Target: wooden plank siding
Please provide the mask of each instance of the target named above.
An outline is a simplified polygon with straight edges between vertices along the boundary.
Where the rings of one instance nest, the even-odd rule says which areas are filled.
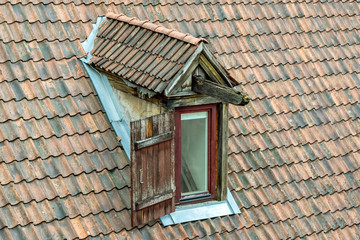
[[[131,162],[132,206],[132,226],[141,225],[165,215],[175,211],[175,205],[174,196],[175,192],[174,155],[174,112],[169,112],[157,115],[137,121],[131,122],[131,144],[132,158]],[[152,144],[144,147],[138,148],[138,143],[151,142]],[[164,134],[172,137],[163,138]],[[157,141],[152,140],[157,139]]]

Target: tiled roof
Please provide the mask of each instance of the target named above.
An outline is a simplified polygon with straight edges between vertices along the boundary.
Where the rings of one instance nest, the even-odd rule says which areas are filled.
[[[359,95],[360,82],[359,63],[360,3],[353,0],[327,1],[259,1],[255,0],[175,1],[84,1],[13,1],[1,0],[0,5],[0,227],[0,239],[82,239],[87,237],[117,239],[199,239],[203,238],[218,239],[358,239],[360,230],[360,163],[359,118],[360,114]],[[245,107],[230,106],[229,171],[229,187],[242,212],[241,214],[164,227],[157,221],[130,230],[129,165],[110,125],[80,59],[85,56],[81,44],[89,35],[98,16],[104,16],[108,12],[133,17],[208,40],[217,57],[252,99]]]
[[[91,53],[93,57],[91,58],[90,63],[97,67],[101,68],[108,72],[114,73],[124,79],[151,90],[160,93],[166,88],[172,78],[184,65],[198,47],[198,44],[207,40],[200,38],[196,38],[188,34],[181,33],[173,29],[168,29],[152,23],[148,20],[142,21],[136,18],[131,18],[121,14],[107,13],[107,19],[101,24],[95,41],[95,45]]]

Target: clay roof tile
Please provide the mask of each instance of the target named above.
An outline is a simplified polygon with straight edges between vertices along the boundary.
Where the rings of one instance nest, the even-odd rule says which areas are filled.
[[[106,14],[107,19],[108,18],[116,19],[118,20],[133,25],[148,29],[148,30],[163,34],[172,37],[189,43],[193,45],[197,45],[200,42],[206,42],[207,44],[207,40],[202,38],[197,38],[189,34],[185,34],[173,29],[169,29],[164,27],[157,24],[151,23],[149,20],[143,21],[134,17],[131,18],[126,16],[123,14],[115,14],[111,12],[110,12]]]

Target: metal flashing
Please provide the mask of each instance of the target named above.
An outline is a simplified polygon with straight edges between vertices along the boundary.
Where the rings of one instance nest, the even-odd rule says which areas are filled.
[[[171,213],[160,218],[161,221],[164,226],[174,225],[175,224],[199,220],[216,217],[241,213],[241,212],[234,199],[229,189],[227,191],[228,199],[224,201],[211,201],[204,203],[182,206],[178,207],[175,212]]]
[[[107,77],[100,73],[94,68],[83,62],[83,64],[92,81],[97,93],[108,117],[116,133],[121,139],[121,143],[127,155],[129,160],[131,155],[130,142],[130,129],[129,125],[125,120],[121,110],[119,106],[116,102],[118,102],[112,91],[112,89]]]
[[[84,62],[88,64],[91,58],[92,57],[91,52],[94,47],[94,41],[96,37],[98,32],[98,28],[102,22],[107,18],[103,16],[104,17],[99,17],[98,16],[97,21],[95,24],[91,24],[93,25],[93,30],[85,41],[81,43],[84,50],[87,54],[87,56],[81,59]]]
[[[129,160],[131,155],[130,144],[130,129],[129,125],[125,120],[116,98],[113,93],[111,86],[107,77],[99,72],[94,68],[88,64],[89,60],[91,57],[90,53],[94,46],[94,41],[96,37],[98,30],[99,25],[100,25],[106,17],[98,17],[96,24],[93,24],[93,29],[89,36],[82,44],[84,51],[88,53],[87,57],[81,59],[86,70],[93,84],[108,117],[116,133],[121,139],[121,143],[124,149]]]

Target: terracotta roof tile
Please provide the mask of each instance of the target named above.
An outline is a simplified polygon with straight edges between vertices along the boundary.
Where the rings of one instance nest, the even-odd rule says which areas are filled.
[[[217,1],[126,1],[122,2],[108,1],[11,1],[0,1],[0,72],[0,235],[2,239],[47,239],[59,237],[70,239],[91,237],[117,239],[127,238],[186,239],[273,239],[328,238],[357,239],[360,228],[359,217],[360,186],[358,129],[360,112],[359,103],[359,5],[357,1],[263,1],[251,0],[240,2],[231,0]],[[119,32],[117,21],[107,21],[114,26],[104,28],[96,43],[96,56],[107,58],[101,62],[93,61],[103,65],[111,71],[138,78],[139,83],[161,93],[173,73],[166,68],[180,69],[186,58],[183,53],[192,53],[195,42],[202,38],[209,40],[217,57],[234,77],[241,80],[242,87],[253,99],[246,107],[230,107],[229,172],[229,186],[236,201],[242,210],[241,214],[176,225],[164,228],[159,222],[130,230],[129,199],[130,184],[129,166],[110,126],[79,58],[85,55],[80,45],[89,35],[98,16],[103,16],[111,11],[126,22]],[[163,59],[158,64],[150,65],[156,59]],[[125,46],[132,50],[124,53]]]
[[[108,13],[107,18],[100,26],[94,48],[92,51],[93,56],[91,62],[96,66],[108,71],[116,74],[125,79],[147,88],[156,92],[162,92],[170,81],[171,77],[175,74],[174,69],[180,69],[197,48],[197,44],[202,41],[206,43],[206,39],[196,38],[189,34],[184,34],[175,30],[166,28],[148,21],[142,21],[134,17],[130,18],[122,14]]]
[[[128,24],[141,27],[149,30],[153,32],[155,32],[169,36],[176,39],[190,43],[195,45],[199,43],[201,41],[203,41],[208,42],[204,39],[200,38],[198,39],[194,37],[189,34],[185,34],[181,32],[179,32],[173,29],[168,29],[160,25],[154,24],[149,21],[150,20],[141,21],[141,20],[134,17],[127,17],[126,15],[122,14],[116,14],[111,12],[106,14],[106,17],[111,19],[115,19],[119,21],[124,22]]]
[[[0,82],[0,87],[2,90],[0,93],[0,99],[6,102],[13,101],[11,100],[18,101],[25,99],[28,100],[38,99],[42,100],[46,98],[50,98],[53,99],[59,97],[64,97],[69,95],[76,96],[82,94],[86,96],[94,92],[91,86],[88,78],[82,77],[78,79],[71,78],[67,79],[58,78],[60,79],[51,79],[43,80],[39,79],[32,81],[28,80],[11,82],[12,81],[4,81]]]
[[[8,102],[0,102],[0,108],[3,114],[0,117],[0,122],[4,122],[10,120],[16,120],[20,118],[24,118],[26,120],[33,118],[39,119],[44,117],[51,118],[57,116],[74,115],[79,113],[84,114],[88,112],[95,113],[100,111],[101,107],[99,102],[94,95],[95,94],[91,94],[87,96],[78,95],[74,97],[70,96],[67,96],[63,98],[53,98],[55,99],[46,98],[41,100],[37,99],[34,99],[30,101],[23,99],[17,102],[17,101],[12,100]]]
[[[109,150],[105,150],[101,152],[97,151],[90,153],[85,152],[81,154],[77,155],[74,154],[67,156],[62,155],[57,157],[50,157],[46,159],[42,159],[38,158],[34,160],[14,161],[10,163],[1,162],[0,166],[3,174],[0,178],[1,184],[18,183],[22,181],[30,182],[35,180],[39,180],[47,177],[54,178],[59,177],[57,176],[67,177],[71,175],[78,175],[82,173],[90,173],[94,171],[100,172],[104,169],[113,170],[117,167],[121,169],[127,166],[128,163],[126,159],[117,157],[122,150],[118,148],[111,151]],[[107,162],[101,162],[101,156],[106,156]]]

